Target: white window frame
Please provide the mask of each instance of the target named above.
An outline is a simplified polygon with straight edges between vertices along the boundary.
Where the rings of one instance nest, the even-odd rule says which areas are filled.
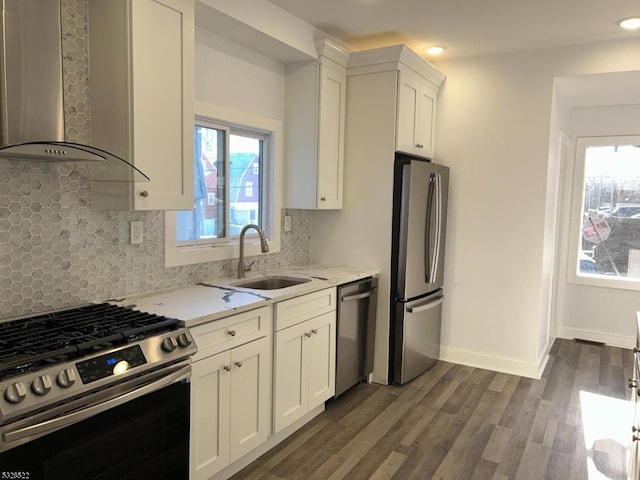
[[[586,148],[595,146],[640,144],[640,135],[622,135],[620,136],[586,137],[577,137],[575,145],[575,155],[574,178],[571,211],[571,223],[567,279],[568,283],[582,285],[629,290],[640,290],[640,279],[631,277],[620,277],[586,274],[578,274],[578,255],[581,248],[581,240],[583,220],[582,210],[584,199],[584,177]]]
[[[264,213],[265,233],[268,239],[270,253],[280,252],[280,226],[282,202],[283,168],[283,138],[282,121],[207,103],[196,101],[194,105],[195,116],[209,119],[215,123],[231,124],[240,128],[253,129],[264,132],[269,135],[268,155],[270,162],[266,169],[263,184],[267,201],[266,209]],[[180,245],[177,240],[175,211],[165,211],[165,266],[169,267],[239,258],[239,238],[232,238],[227,241],[193,245]],[[253,235],[245,237],[245,256],[261,255],[259,239]]]

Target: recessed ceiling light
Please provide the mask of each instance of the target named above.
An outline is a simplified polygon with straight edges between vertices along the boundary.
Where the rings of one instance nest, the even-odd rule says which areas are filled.
[[[435,45],[431,46],[425,47],[424,51],[428,54],[431,55],[438,55],[442,53],[446,50],[447,46],[438,45]]]
[[[632,18],[628,18],[618,21],[617,24],[621,27],[628,30],[635,30],[640,29],[640,17],[630,17]]]

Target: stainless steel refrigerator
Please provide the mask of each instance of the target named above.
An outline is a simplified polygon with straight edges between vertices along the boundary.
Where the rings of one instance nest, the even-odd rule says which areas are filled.
[[[405,383],[429,369],[439,359],[442,306],[444,300],[443,279],[449,168],[420,158],[397,153],[394,168],[394,189],[391,287],[390,369],[389,367],[390,383]]]

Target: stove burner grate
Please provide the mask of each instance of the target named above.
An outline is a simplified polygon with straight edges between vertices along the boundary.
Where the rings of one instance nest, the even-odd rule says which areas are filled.
[[[0,323],[0,380],[48,366],[77,358],[90,353],[116,347],[154,335],[177,329],[180,325],[178,320],[138,311],[131,308],[102,303],[89,305]]]

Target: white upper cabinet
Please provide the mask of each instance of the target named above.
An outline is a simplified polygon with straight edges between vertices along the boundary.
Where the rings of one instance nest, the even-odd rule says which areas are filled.
[[[92,144],[97,147],[112,152],[128,161],[150,178],[150,182],[96,182],[92,184],[93,206],[97,208],[123,210],[168,210],[193,208],[194,42],[194,0],[89,0],[89,44]]]
[[[379,76],[392,73],[396,75],[397,90],[393,92],[380,92],[371,101],[390,95],[396,95],[395,150],[424,157],[434,158],[434,132],[437,98],[439,88],[446,77],[428,62],[406,46],[398,45],[351,53],[349,63],[348,76],[366,75]]]
[[[396,150],[403,152],[432,158],[433,154],[434,121],[436,98],[438,91],[434,85],[404,65],[400,65],[398,71],[398,98],[397,117]]]
[[[286,207],[308,209],[342,209],[345,109],[346,79],[346,66],[348,59],[348,53],[328,40],[322,40],[317,43],[319,57],[317,61],[287,64],[286,80],[285,117]]]

